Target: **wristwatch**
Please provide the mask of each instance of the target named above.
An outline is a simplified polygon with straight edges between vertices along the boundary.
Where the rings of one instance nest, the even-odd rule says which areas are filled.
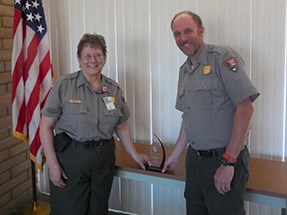
[[[234,163],[229,160],[225,158],[224,157],[221,161],[221,163],[225,166],[234,166],[237,164],[235,163]]]

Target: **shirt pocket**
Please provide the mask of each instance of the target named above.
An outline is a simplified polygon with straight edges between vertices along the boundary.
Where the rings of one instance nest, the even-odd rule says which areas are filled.
[[[74,131],[78,130],[80,128],[84,125],[86,125],[90,122],[87,122],[88,119],[90,119],[87,108],[83,103],[74,103],[68,102],[64,105],[63,112],[61,119],[62,123],[64,123],[65,129],[70,129]]]
[[[193,102],[199,107],[197,108],[208,110],[212,109],[214,106],[215,100],[217,96],[219,89],[219,84],[217,80],[213,79],[208,79],[204,80],[200,80],[195,83],[193,89],[194,94],[192,103]]]
[[[117,107],[113,110],[109,110],[106,108],[104,108],[104,110],[103,114],[99,116],[99,128],[103,133],[107,135],[113,133],[114,131],[115,126],[116,126],[120,119],[123,115],[120,106],[115,106]]]

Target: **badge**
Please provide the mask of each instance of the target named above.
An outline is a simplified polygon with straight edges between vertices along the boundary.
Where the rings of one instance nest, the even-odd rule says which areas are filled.
[[[107,110],[112,111],[110,110],[115,110],[116,109],[114,104],[115,98],[111,96],[107,96],[103,98],[103,100],[106,106]]]
[[[111,98],[113,103],[114,105],[115,103],[115,97],[112,96]]]
[[[238,68],[238,63],[235,57],[231,57],[231,56],[227,58],[226,59],[224,62],[224,66],[228,69],[234,72],[236,72]]]
[[[206,75],[210,74],[211,68],[209,65],[208,66],[204,66],[203,69],[203,74]]]

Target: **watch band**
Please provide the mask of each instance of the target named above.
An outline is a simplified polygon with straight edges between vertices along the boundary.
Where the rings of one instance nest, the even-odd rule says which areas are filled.
[[[222,158],[221,163],[225,166],[234,166],[237,164],[235,162],[231,162],[231,161],[223,157],[223,160]]]

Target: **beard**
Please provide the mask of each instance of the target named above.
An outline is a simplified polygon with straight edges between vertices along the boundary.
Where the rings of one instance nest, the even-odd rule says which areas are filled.
[[[181,44],[179,46],[180,50],[186,55],[189,57],[193,57],[194,56],[198,53],[202,46],[199,40],[197,38],[196,40],[190,41],[185,41]],[[189,44],[188,45],[188,46],[185,45]]]

